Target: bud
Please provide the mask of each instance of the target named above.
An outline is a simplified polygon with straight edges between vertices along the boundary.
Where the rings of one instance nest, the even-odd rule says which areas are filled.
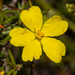
[[[70,6],[70,4],[68,2],[66,5],[66,8],[69,8]]]
[[[72,9],[70,8],[67,9],[69,13],[72,13]]]
[[[69,7],[74,9],[74,4],[70,4]]]

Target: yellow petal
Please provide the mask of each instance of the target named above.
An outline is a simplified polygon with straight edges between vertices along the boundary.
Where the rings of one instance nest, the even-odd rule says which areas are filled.
[[[32,6],[32,7],[28,9],[30,10],[23,10],[20,15],[20,17],[22,21],[27,27],[33,31],[35,30],[36,31],[40,30],[42,26],[42,16],[40,8],[37,6]]]
[[[24,46],[30,44],[30,42],[34,40],[35,38],[35,37],[34,33],[33,33],[27,29],[25,27],[24,32],[23,34],[15,34],[18,33],[19,30],[15,32],[15,29],[13,29],[10,33],[11,37],[12,36],[11,40],[10,41],[11,44],[15,46]],[[13,34],[13,32],[14,32],[14,33]],[[11,35],[11,34],[12,34],[13,35]]]
[[[47,37],[43,37],[45,38],[42,38],[41,42],[43,47],[43,49],[46,54],[50,59],[56,63],[57,63],[61,62],[62,56],[65,56],[66,50],[65,45],[60,41],[56,39]]]
[[[24,32],[25,34],[25,29],[20,27],[12,29],[9,33],[10,36],[12,37],[23,34]]]
[[[41,46],[39,41],[37,39],[35,40],[28,45],[24,47],[22,54],[22,57],[23,61],[29,61],[27,60],[32,61],[33,61],[33,56],[35,59],[39,59],[41,54],[42,54]]]
[[[61,19],[62,18],[57,15],[54,16],[47,20],[43,26],[42,31],[43,32],[45,36],[53,36],[51,37],[56,36],[57,36],[61,35],[66,32],[67,28],[68,30],[68,25],[67,21],[64,21]]]

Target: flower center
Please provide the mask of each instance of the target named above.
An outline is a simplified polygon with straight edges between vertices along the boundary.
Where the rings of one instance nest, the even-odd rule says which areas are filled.
[[[39,29],[35,35],[36,38],[40,39],[44,36],[43,32],[42,34],[40,30]]]

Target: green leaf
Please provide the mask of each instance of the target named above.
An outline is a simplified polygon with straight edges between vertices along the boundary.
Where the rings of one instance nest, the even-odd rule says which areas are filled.
[[[17,69],[17,66],[12,63],[8,61],[6,62],[15,69]]]
[[[18,16],[19,15],[15,15],[8,18],[8,19],[4,21],[4,25],[5,24],[11,21],[12,20],[17,18]]]
[[[14,70],[13,75],[17,75],[17,71],[15,71]]]
[[[0,15],[0,23],[3,21],[4,17],[5,13],[4,15],[4,12],[1,12]]]
[[[19,2],[17,4],[19,9],[21,9],[21,6]]]
[[[50,9],[47,9],[43,11],[42,12],[43,15],[47,13],[49,10]]]
[[[32,7],[33,6],[31,0],[27,0],[29,1],[29,6]]]
[[[7,72],[7,75],[10,75],[16,70],[14,69],[10,70]]]
[[[9,62],[10,61],[9,54],[7,57],[7,61]]]
[[[1,68],[0,66],[0,71],[3,70],[4,70],[4,66],[2,66]]]
[[[45,15],[44,14],[43,21],[43,25],[48,19],[49,18]]]
[[[14,10],[10,11],[7,10],[3,12],[6,14],[9,13],[16,13],[18,12]]]
[[[2,53],[0,53],[0,57],[6,57],[6,55]]]
[[[18,11],[18,23],[20,26],[20,21],[19,23],[20,19],[20,11],[18,9],[17,13]]]
[[[7,41],[9,41],[11,37],[9,35],[3,39],[0,43],[0,45]]]
[[[6,21],[9,17],[7,15],[6,13],[4,18]],[[3,23],[4,25],[4,22]]]
[[[12,62],[12,64],[16,65],[15,59],[14,58],[10,50],[8,50],[11,62]]]
[[[28,3],[25,4],[21,6],[23,7],[20,9],[24,10],[28,5]]]

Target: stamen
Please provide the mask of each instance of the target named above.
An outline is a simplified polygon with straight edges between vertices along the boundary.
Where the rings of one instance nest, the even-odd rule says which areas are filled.
[[[39,29],[35,35],[36,38],[40,39],[44,36],[43,32],[42,34],[40,30]]]

